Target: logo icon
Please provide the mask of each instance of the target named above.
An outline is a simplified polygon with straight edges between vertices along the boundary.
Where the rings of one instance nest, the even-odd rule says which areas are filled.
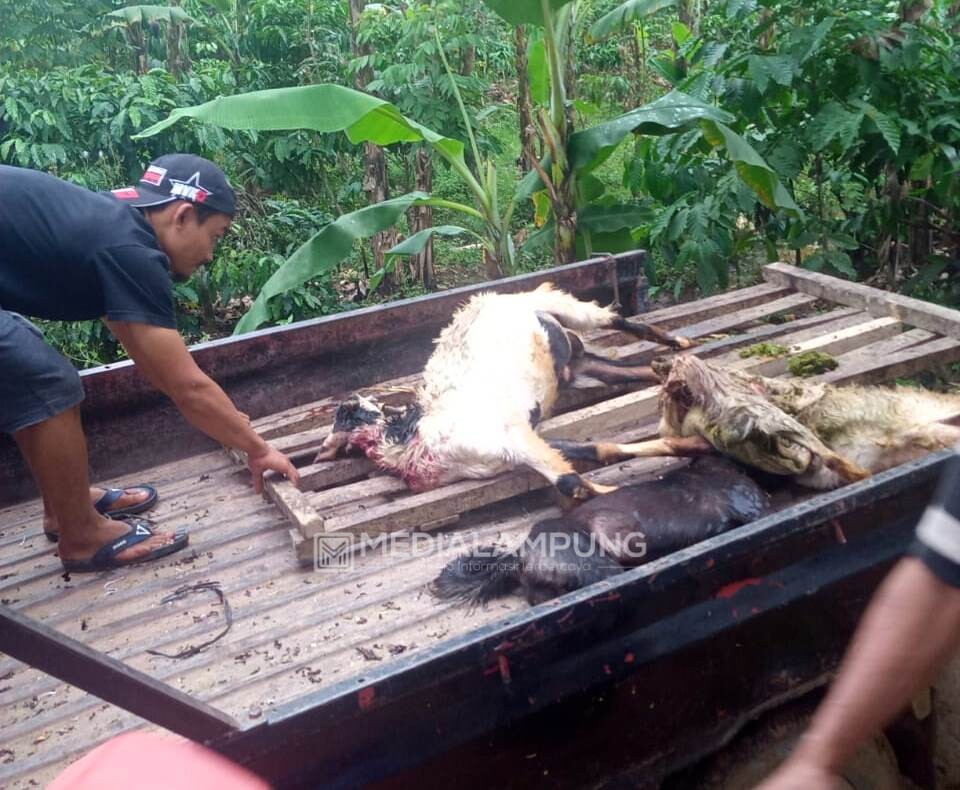
[[[354,561],[353,542],[353,534],[344,535],[315,535],[315,565],[317,570],[352,570]]]
[[[141,179],[141,181],[151,184],[159,187],[167,172],[165,168],[158,167],[154,165],[150,165],[147,169]]]
[[[181,198],[198,203],[203,203],[211,195],[210,191],[200,185],[199,180],[199,170],[185,181],[172,178],[169,179],[171,186],[170,193],[172,196]]]

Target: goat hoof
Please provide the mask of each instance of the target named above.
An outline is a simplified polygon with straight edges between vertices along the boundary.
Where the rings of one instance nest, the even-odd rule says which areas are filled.
[[[685,337],[679,336],[673,337],[676,347],[683,349],[688,349],[696,346],[697,344],[695,340]]]
[[[604,485],[596,483],[591,483],[590,485],[591,495],[602,495],[611,493],[618,490],[618,486]]]

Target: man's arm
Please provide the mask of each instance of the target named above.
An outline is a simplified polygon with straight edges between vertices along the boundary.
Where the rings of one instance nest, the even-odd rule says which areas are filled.
[[[139,323],[104,320],[107,326],[124,347],[146,379],[171,398],[184,416],[192,425],[222,444],[244,451],[247,455],[255,491],[262,491],[262,474],[268,469],[282,473],[295,484],[299,484],[299,474],[289,459],[271,446],[254,431],[247,416],[238,411],[220,386],[197,366],[177,330]]]
[[[960,590],[940,580],[920,559],[910,557],[900,561],[876,593],[856,633],[835,681],[793,756],[761,786],[762,790],[818,790],[837,786],[842,768],[866,739],[878,732],[898,714],[921,689],[930,684],[960,642]]]

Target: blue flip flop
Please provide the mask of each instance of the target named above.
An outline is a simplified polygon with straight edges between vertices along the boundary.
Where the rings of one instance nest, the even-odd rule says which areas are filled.
[[[155,487],[147,484],[141,484],[122,488],[106,488],[104,494],[94,505],[95,509],[101,514],[109,517],[138,514],[152,508],[158,500],[158,493]],[[129,491],[135,491],[139,489],[148,492],[148,498],[142,502],[126,507],[112,510],[111,506]]]
[[[123,488],[106,488],[104,493],[98,501],[94,504],[94,508],[102,515],[118,519],[122,516],[138,514],[151,508],[158,502],[158,492],[154,486],[147,484],[140,484]],[[109,508],[129,491],[139,490],[145,490],[148,494],[147,499],[140,503],[123,508],[113,510]],[[50,542],[57,542],[59,538],[58,533],[45,531],[45,535]]]
[[[189,536],[185,529],[177,529],[173,542],[157,548],[133,561],[117,561],[117,555],[125,550],[146,540],[154,535],[151,522],[144,519],[125,516],[118,519],[131,525],[131,529],[128,533],[103,546],[88,560],[61,560],[65,573],[86,573],[110,570],[157,559],[179,551],[189,544]]]

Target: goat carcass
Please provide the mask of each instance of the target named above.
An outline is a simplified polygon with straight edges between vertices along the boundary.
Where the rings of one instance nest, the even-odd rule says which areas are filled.
[[[477,605],[519,590],[533,605],[668,554],[754,520],[768,513],[771,498],[735,463],[719,456],[696,459],[689,467],[667,473],[663,478],[630,485],[584,504],[562,516],[538,522],[517,549],[506,553],[489,546],[455,559],[446,566],[429,588],[436,597]]]
[[[353,396],[338,408],[333,429],[316,459],[332,460],[341,448],[359,447],[381,468],[402,477],[412,490],[424,490],[465,478],[487,478],[525,464],[543,475],[565,495],[580,499],[612,489],[583,480],[564,457],[536,434],[536,424],[551,413],[561,386],[575,384],[585,378],[606,382],[660,381],[651,368],[613,362],[585,351],[580,338],[570,330],[612,328],[677,347],[689,347],[691,342],[646,325],[625,320],[610,308],[586,303],[545,283],[534,291],[507,295],[487,293],[473,297],[442,331],[426,367],[413,405],[400,409],[383,408],[372,399]]]
[[[632,444],[595,443],[557,443],[568,458],[591,457],[606,461],[645,456],[689,456],[717,451],[769,473],[793,476],[799,484],[822,490],[835,488],[940,449],[950,448],[960,440],[960,428],[939,421],[960,415],[960,395],[933,392],[910,387],[840,386],[802,380],[767,378],[731,368],[725,369],[685,354],[669,361],[661,396],[660,439]]]

